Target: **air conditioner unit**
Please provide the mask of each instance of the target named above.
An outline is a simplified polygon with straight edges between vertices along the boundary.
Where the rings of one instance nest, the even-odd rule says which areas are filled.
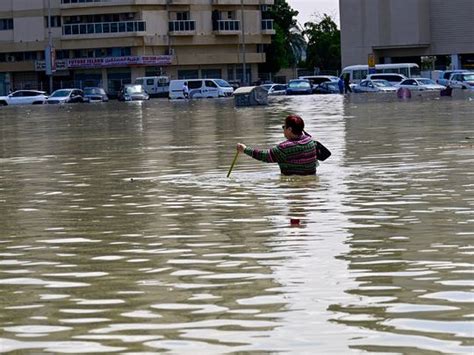
[[[134,19],[135,15],[134,13],[128,13],[127,16],[128,19]]]
[[[169,55],[174,56],[175,54],[175,50],[172,48],[170,48],[166,50],[166,55]]]
[[[9,62],[15,62],[15,57],[11,55],[9,55],[6,57],[6,61]]]

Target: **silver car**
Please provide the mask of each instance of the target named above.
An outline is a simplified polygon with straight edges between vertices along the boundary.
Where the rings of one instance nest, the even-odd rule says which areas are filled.
[[[398,87],[405,88],[415,91],[440,90],[442,90],[446,89],[446,87],[437,83],[431,79],[427,78],[410,78],[403,80],[399,85],[398,83]]]
[[[30,90],[18,90],[6,96],[0,96],[0,106],[5,105],[24,105],[39,104],[43,104],[48,97],[44,91]]]
[[[362,81],[352,89],[356,93],[379,93],[396,92],[398,88],[386,80],[379,79],[375,80],[366,79]]]

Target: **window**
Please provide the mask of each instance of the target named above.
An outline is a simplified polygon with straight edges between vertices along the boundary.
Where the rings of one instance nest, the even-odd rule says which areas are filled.
[[[61,27],[61,17],[59,16],[51,16],[51,27]],[[48,18],[46,15],[45,20],[45,27],[48,28]]]
[[[178,70],[178,79],[195,79],[199,78],[199,74],[198,70]]]
[[[0,19],[0,31],[5,30],[13,30],[14,27],[13,23],[13,19]]]
[[[175,13],[177,22],[178,21],[186,21],[190,20],[190,13],[187,11],[183,12],[177,12]]]
[[[201,77],[204,78],[210,78],[214,79],[218,78],[222,78],[222,74],[220,69],[202,69],[201,72]]]
[[[154,85],[154,79],[147,79],[146,81],[146,85],[151,86],[149,85]]]
[[[193,80],[188,82],[188,88],[191,89],[198,89],[202,87],[202,80]]]
[[[205,84],[206,87],[217,88],[217,86],[213,81],[207,80],[206,79]]]

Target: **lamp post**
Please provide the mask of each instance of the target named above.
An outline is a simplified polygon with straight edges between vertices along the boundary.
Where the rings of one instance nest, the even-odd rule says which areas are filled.
[[[241,28],[242,48],[242,60],[243,80],[243,85],[245,86],[247,85],[246,64],[246,58],[245,37],[245,31],[244,10],[244,0],[241,0]]]

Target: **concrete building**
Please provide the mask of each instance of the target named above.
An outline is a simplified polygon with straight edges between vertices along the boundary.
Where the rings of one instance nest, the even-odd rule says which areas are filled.
[[[243,63],[245,63],[248,81],[256,81],[258,74],[257,64],[265,61],[263,45],[270,42],[273,31],[273,20],[268,18],[267,8],[273,4],[273,0],[16,0],[12,1],[0,1],[0,94],[14,88],[25,88],[49,90],[49,78],[45,72],[45,50],[50,38],[55,51],[53,88],[76,86],[101,85],[111,93],[115,93],[121,84],[131,82],[137,77],[143,76],[168,75],[173,79],[206,77],[221,78],[229,80],[243,80]],[[51,18],[51,28],[47,23]]]
[[[377,63],[389,63],[410,62],[421,63],[422,59],[435,59],[436,69],[444,69],[448,66],[455,68],[469,68],[474,69],[474,28],[473,24],[474,8],[474,0],[340,0],[342,66],[361,64],[367,64],[369,54],[374,53]]]

